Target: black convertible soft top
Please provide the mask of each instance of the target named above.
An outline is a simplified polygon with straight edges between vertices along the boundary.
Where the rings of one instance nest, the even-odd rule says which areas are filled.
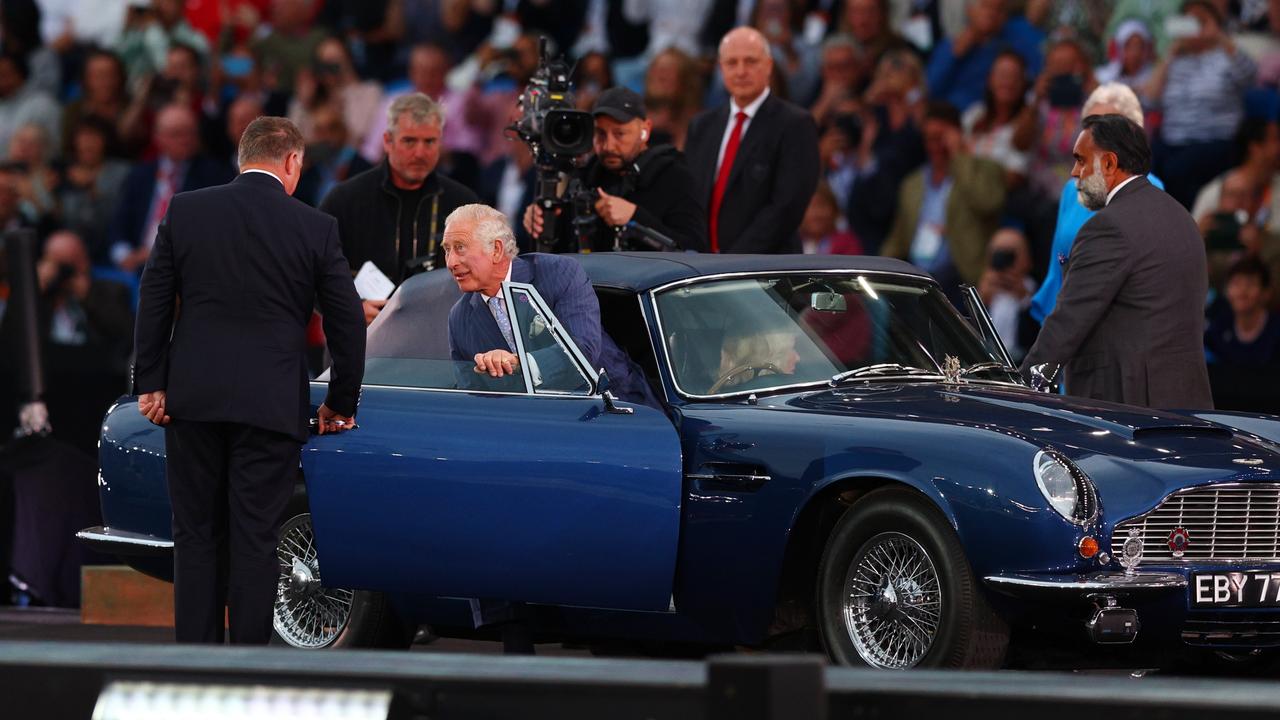
[[[827,270],[889,271],[921,277],[929,277],[910,264],[899,260],[874,256],[815,255],[749,255],[645,252],[631,253],[606,252],[572,256],[580,261],[594,285],[640,292],[672,282],[700,276],[744,272]],[[369,328],[367,357],[448,358],[447,321],[449,310],[461,294],[446,268],[410,277],[393,295],[384,310]]]

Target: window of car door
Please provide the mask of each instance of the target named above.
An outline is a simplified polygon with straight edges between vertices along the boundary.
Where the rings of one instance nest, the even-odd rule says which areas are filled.
[[[513,374],[495,377],[475,371],[475,362],[470,359],[456,361],[439,350],[416,353],[400,353],[393,357],[366,357],[364,386],[398,387],[445,391],[548,395],[589,395],[594,385],[594,374],[589,374],[581,354],[532,286],[504,283],[502,296],[506,307],[516,309],[509,313],[517,354],[521,361],[520,370]],[[396,330],[402,332],[447,334],[447,313],[433,313],[428,327],[422,327],[422,316],[418,315],[413,326]]]

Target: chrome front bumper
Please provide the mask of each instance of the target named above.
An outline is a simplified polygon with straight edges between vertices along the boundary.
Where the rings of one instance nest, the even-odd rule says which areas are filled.
[[[983,579],[992,590],[1014,594],[1041,593],[1082,597],[1088,595],[1114,593],[1152,592],[1182,590],[1187,587],[1187,578],[1183,574],[1163,572],[1145,572],[1102,571],[1086,574],[1052,575],[1004,574],[987,576]]]

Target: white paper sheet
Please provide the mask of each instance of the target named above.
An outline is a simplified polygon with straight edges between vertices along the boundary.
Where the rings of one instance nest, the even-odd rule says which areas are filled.
[[[355,276],[354,283],[359,297],[363,300],[385,300],[391,295],[395,288],[395,284],[370,261],[366,261]]]

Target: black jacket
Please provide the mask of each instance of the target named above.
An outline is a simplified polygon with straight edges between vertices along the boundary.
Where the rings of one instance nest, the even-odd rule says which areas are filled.
[[[681,152],[669,145],[658,145],[643,151],[631,166],[618,173],[605,169],[594,156],[580,172],[585,187],[590,190],[593,203],[598,196],[596,187],[638,205],[632,222],[658,232],[675,241],[682,250],[706,251],[707,227],[706,213],[694,190],[694,181]],[[597,217],[593,225],[593,251],[614,250],[616,232]],[[578,248],[571,222],[558,222],[556,229],[558,252],[576,252]],[[646,250],[659,249],[645,242],[635,230],[623,230],[622,243],[624,250]]]
[[[371,261],[390,279],[398,285],[406,276],[398,243],[414,242],[415,238],[398,238],[401,198],[392,184],[388,162],[384,159],[379,165],[334,186],[321,203],[319,209],[337,219],[343,250],[352,271],[357,271],[367,261]],[[422,257],[434,253],[435,267],[443,267],[443,253],[439,247],[446,217],[459,206],[480,202],[473,190],[434,171],[425,181],[425,191],[416,208],[408,210],[417,214],[416,252],[410,251],[411,257]]]
[[[190,421],[239,423],[287,434],[305,443],[309,408],[306,328],[318,303],[333,364],[326,405],[341,415],[354,415],[364,369],[365,327],[361,306],[341,250],[334,220],[286,194],[280,182],[262,173],[246,173],[226,185],[175,195],[161,226],[142,277],[135,340],[135,390],[138,394],[164,389],[167,393],[167,410],[172,417]],[[182,301],[175,320],[175,299]]]
[[[816,124],[808,111],[771,94],[761,105],[742,138],[719,212],[719,251],[725,253],[798,253],[802,250],[796,232],[816,187],[821,169]],[[691,123],[686,142],[686,156],[696,182],[696,198],[710,208],[715,183],[720,146],[729,122],[728,104],[699,114]]]

